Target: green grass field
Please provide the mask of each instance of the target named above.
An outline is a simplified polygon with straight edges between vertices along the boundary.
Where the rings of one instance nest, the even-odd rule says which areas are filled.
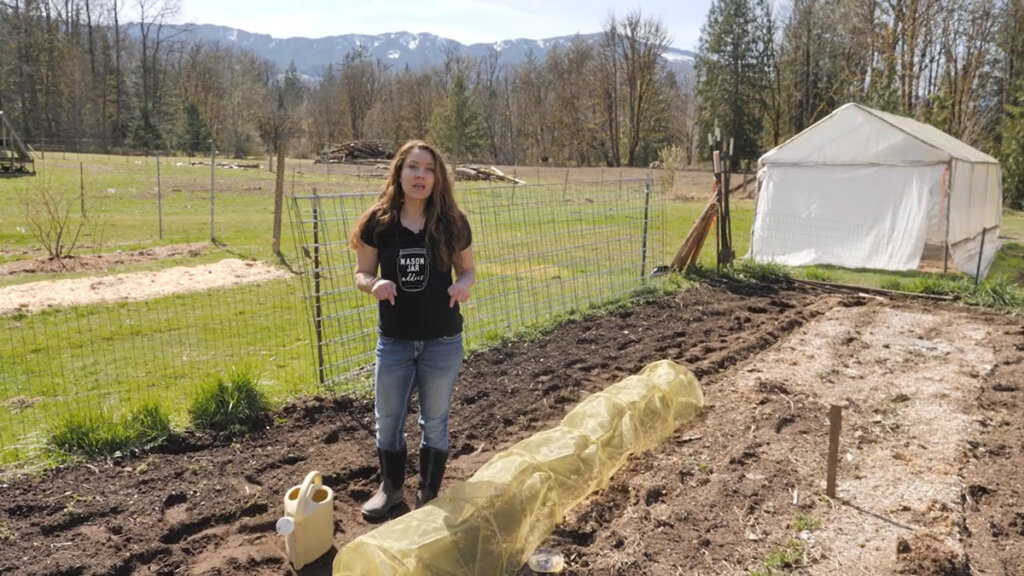
[[[0,316],[3,369],[0,373],[0,399],[8,415],[0,415],[0,437],[15,449],[0,453],[0,464],[41,452],[46,425],[72,409],[118,410],[154,397],[171,408],[177,425],[182,426],[185,403],[198,386],[237,366],[251,367],[274,402],[318,390],[308,309],[299,277],[132,303],[93,305],[29,315]],[[472,347],[484,346],[511,336],[509,326],[537,325],[587,310],[591,302],[615,301],[633,290],[646,269],[669,264],[707,202],[658,198],[653,204],[645,263],[634,243],[641,233],[635,221],[638,202],[604,199],[601,186],[576,184],[587,177],[612,178],[627,174],[610,170],[537,169],[535,178],[547,185],[536,189],[461,182],[456,189],[473,223],[479,272],[472,305]],[[211,169],[180,158],[161,158],[157,181],[157,159],[49,154],[36,163],[38,176],[0,179],[0,266],[47,255],[29,219],[34,200],[46,194],[71,228],[83,227],[73,255],[104,254],[183,244],[205,246],[211,238]],[[271,252],[274,174],[265,169],[249,170],[213,168],[213,243],[196,256],[167,259],[137,259],[123,265],[72,272],[0,275],[0,287],[70,277],[105,275],[215,262],[231,256],[299,270],[307,264],[297,254],[286,201],[281,243],[284,262]],[[286,163],[285,196],[369,192],[338,218],[350,220],[381,186],[379,167],[316,165],[307,160]],[[344,248],[332,278],[338,294],[332,305],[346,335],[339,348],[357,364],[371,361],[374,312],[366,298],[351,287],[351,254]],[[815,267],[791,271],[796,277],[873,287],[913,287],[930,276],[914,272],[896,274]],[[1024,213],[1005,213],[1001,235],[1004,246],[989,276],[1019,284],[1024,276]],[[731,202],[732,246],[738,257],[747,254],[754,201],[737,199]],[[691,198],[708,198],[710,175],[685,172],[676,185],[692,187]],[[705,269],[715,269],[715,234],[710,233],[698,261]],[[584,218],[594,235],[562,233]],[[567,260],[564,253],[571,246],[582,247],[579,255]],[[563,199],[531,198],[533,194],[562,194]],[[523,168],[517,175],[532,179],[532,170]]]
[[[318,391],[308,310],[300,276],[292,279],[163,297],[139,302],[86,305],[37,313],[0,316],[6,361],[1,375],[7,418],[0,417],[0,435],[6,448],[0,462],[42,452],[46,427],[75,410],[120,412],[142,401],[155,400],[170,408],[179,427],[190,397],[205,382],[242,364],[260,375],[261,385],[276,402],[297,394]],[[460,201],[474,220],[477,259],[481,269],[468,317],[473,317],[471,349],[505,337],[528,324],[539,324],[630,293],[642,277],[640,249],[624,247],[638,244],[642,229],[637,222],[643,194],[616,200],[618,181],[603,185],[568,183],[564,176],[545,185],[516,188],[478,183],[460,185]],[[84,222],[73,256],[114,253],[184,244],[207,245],[210,234],[210,168],[175,159],[161,159],[158,196],[155,158],[65,157],[37,162],[38,176],[1,181],[15,201],[2,205],[3,239],[0,266],[47,255],[33,232],[30,212],[33,200],[43,197],[74,227]],[[282,265],[270,249],[274,174],[265,171],[218,168],[214,170],[213,224],[215,243],[196,256],[135,260],[105,268],[2,276],[0,287],[69,277],[102,276],[213,262],[231,257]],[[342,374],[371,361],[374,306],[351,284],[351,252],[344,247],[344,230],[372,198],[381,183],[378,174],[365,167],[318,166],[297,161],[286,177],[287,196],[361,191],[330,226],[336,237],[320,239],[340,246],[329,280],[333,309],[325,327],[336,332]],[[673,241],[665,231],[667,202],[657,201],[652,217],[649,268],[672,257]],[[288,212],[282,227],[283,265],[297,271],[309,262],[297,255]],[[581,246],[580,253],[566,259],[567,246]],[[581,223],[587,233],[569,233]]]

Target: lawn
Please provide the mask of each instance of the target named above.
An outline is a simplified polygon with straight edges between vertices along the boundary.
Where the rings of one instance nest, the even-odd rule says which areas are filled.
[[[0,316],[4,362],[1,399],[8,408],[7,418],[0,416],[0,438],[24,452],[39,449],[41,427],[71,409],[118,409],[154,395],[173,408],[179,425],[190,394],[205,381],[240,365],[251,367],[275,401],[318,390],[309,302],[300,276],[290,279],[131,303],[93,305],[32,315]],[[634,245],[642,233],[636,215],[642,204],[643,179],[629,182],[638,193],[623,200],[607,189],[622,186],[617,178],[647,178],[654,191],[663,181],[660,174],[637,169],[500,168],[530,183],[527,187],[460,182],[456,191],[474,226],[479,275],[472,303],[467,309],[468,343],[475,349],[515,335],[517,331],[583,312],[602,302],[615,301],[637,289],[650,269],[669,264],[710,197],[712,178],[706,171],[677,171],[671,194],[654,193],[642,249]],[[0,287],[45,280],[150,271],[170,266],[207,264],[234,257],[298,271],[309,265],[298,253],[290,222],[300,201],[286,203],[279,258],[271,250],[274,172],[194,164],[185,158],[123,157],[52,154],[36,162],[38,176],[0,180],[0,185],[11,200],[0,205],[0,266],[46,256],[41,240],[33,233],[31,199],[46,196],[58,215],[67,215],[66,230],[82,229],[71,255],[110,254],[186,244],[204,248],[193,254],[166,259],[140,258],[105,268],[31,274],[0,274]],[[315,164],[306,159],[286,162],[286,196],[353,194],[337,215],[334,243],[344,247],[344,229],[371,200],[383,180],[380,166]],[[327,319],[342,374],[371,361],[374,314],[371,303],[350,285],[351,254],[343,247],[330,271],[335,293]],[[929,275],[812,267],[790,271],[795,277],[882,288],[909,288]],[[1005,245],[990,275],[1019,283],[1024,274],[1024,213],[1005,212],[1001,237]],[[747,254],[754,202],[738,195],[731,200],[732,248],[739,257]],[[714,269],[716,237],[712,231],[698,260],[704,269]],[[570,233],[582,221],[590,232]]]

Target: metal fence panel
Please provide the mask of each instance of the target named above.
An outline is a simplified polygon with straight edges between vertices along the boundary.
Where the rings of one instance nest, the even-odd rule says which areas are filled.
[[[548,321],[633,295],[653,281],[646,271],[649,255],[665,253],[664,202],[644,179],[609,182],[460,187],[457,198],[472,227],[477,280],[470,300],[462,307],[465,318],[464,339],[468,351]],[[347,239],[360,214],[371,205],[378,194],[313,195],[293,196],[291,211],[295,243],[303,255],[303,286],[310,316],[320,384],[334,390],[366,389],[376,338],[376,302],[355,288],[353,277],[355,258]]]

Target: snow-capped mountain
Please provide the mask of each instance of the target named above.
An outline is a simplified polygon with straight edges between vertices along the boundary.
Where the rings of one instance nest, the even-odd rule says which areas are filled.
[[[536,40],[519,38],[492,43],[464,45],[456,41],[425,33],[398,32],[375,35],[348,34],[314,39],[301,37],[275,38],[266,34],[256,34],[235,28],[213,25],[200,24],[174,27],[175,40],[188,42],[195,40],[246,49],[277,64],[282,72],[293,61],[301,74],[315,78],[320,77],[331,63],[337,69],[344,56],[361,47],[367,51],[370,59],[390,62],[392,70],[400,70],[407,66],[414,71],[426,66],[443,63],[447,50],[455,49],[459,53],[479,59],[492,50],[499,52],[499,63],[512,66],[520,63],[531,51],[538,61],[542,62],[548,50],[554,46],[567,46],[576,36],[567,36]],[[670,67],[680,76],[691,73],[695,54],[691,51],[669,48],[664,55]],[[581,35],[584,40],[593,41],[600,37],[600,33]],[[136,26],[128,26],[127,30],[136,30]]]

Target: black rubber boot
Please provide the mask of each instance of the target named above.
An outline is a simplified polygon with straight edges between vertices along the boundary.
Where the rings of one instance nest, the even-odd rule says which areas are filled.
[[[448,452],[421,446],[419,458],[419,488],[416,498],[416,509],[431,501],[437,496],[446,468]]]
[[[403,488],[405,476],[406,453],[399,451],[388,451],[377,449],[381,472],[382,481],[376,493],[362,506],[361,511],[364,518],[368,520],[379,520],[385,518],[392,508],[404,500]]]

